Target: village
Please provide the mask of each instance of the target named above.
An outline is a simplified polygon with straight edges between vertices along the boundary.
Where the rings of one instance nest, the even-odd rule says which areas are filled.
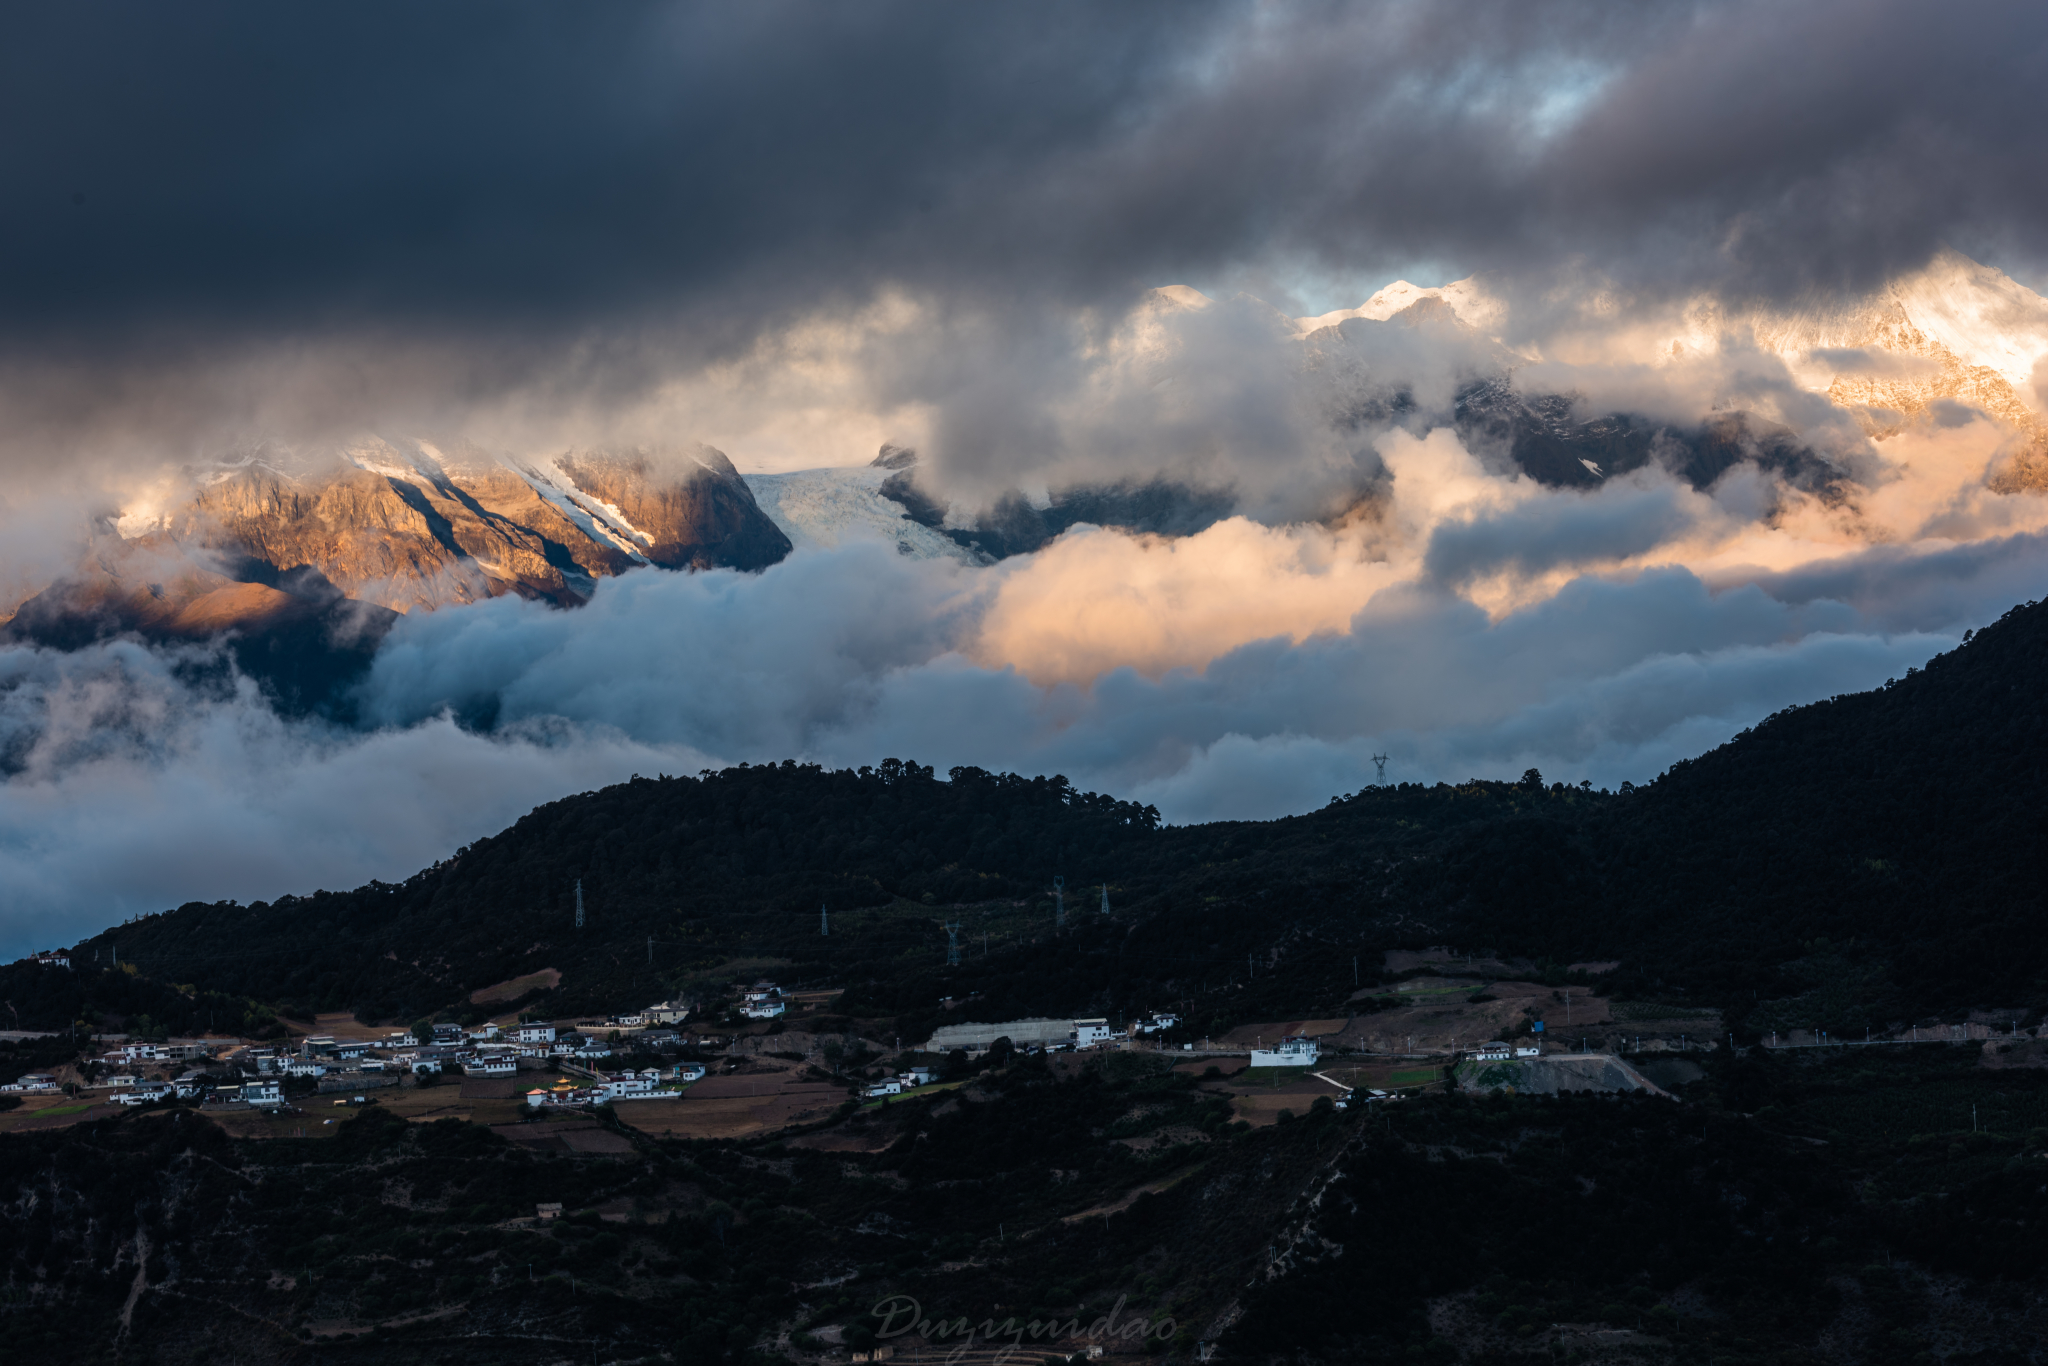
[[[1062,1075],[1106,1053],[1168,1054],[1254,1127],[1326,1100],[1339,1109],[1449,1084],[1476,1090],[1635,1092],[1668,1096],[1699,1073],[1683,1055],[1712,1045],[1719,1027],[1714,1013],[1628,1003],[1511,977],[1518,964],[1461,960],[1442,950],[1388,953],[1381,986],[1360,988],[1344,1015],[1241,1025],[1216,1038],[1196,1038],[1174,1010],[1125,1017],[1038,1017],[942,1024],[923,1040],[884,1039],[880,1023],[826,1017],[837,990],[745,980],[699,998],[666,1000],[610,1017],[548,1020],[517,1013],[467,1024],[442,1021],[380,1031],[344,1015],[322,1016],[284,1040],[117,1038],[61,1069],[28,1072],[0,1088],[29,1106],[0,1116],[0,1130],[72,1121],[114,1107],[184,1102],[218,1115],[300,1116],[337,1106],[400,1105],[409,1118],[465,1117],[532,1141],[521,1120],[587,1115],[617,1106],[624,1125],[664,1137],[735,1138],[806,1127],[925,1088],[951,1086],[994,1053],[1043,1058]],[[1995,1041],[2015,1028],[1987,1023],[1941,1030],[1941,1042]],[[1768,1047],[1850,1043],[1791,1030]],[[69,968],[62,952],[33,959],[53,971]],[[1910,1029],[1895,1041],[1935,1042],[1934,1031]],[[972,998],[947,999],[941,1008],[960,1011]]]

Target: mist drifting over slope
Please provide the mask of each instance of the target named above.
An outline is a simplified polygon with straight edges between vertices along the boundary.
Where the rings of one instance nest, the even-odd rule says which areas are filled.
[[[790,758],[1057,771],[1189,820],[1298,812],[1371,781],[1484,776],[1639,782],[1785,705],[1882,683],[2048,581],[2048,502],[2022,474],[2044,404],[2027,361],[2040,339],[2040,111],[2031,96],[2048,37],[2031,6],[1731,5],[1624,12],[1600,5],[1266,7],[1222,5],[941,12],[903,6],[615,7],[577,19],[497,5],[333,18],[219,9],[101,29],[75,14],[18,16],[0,53],[0,105],[40,132],[0,150],[0,238],[43,268],[0,275],[0,577],[11,607],[116,540],[116,519],[181,506],[235,455],[428,437],[523,461],[603,443],[710,442],[747,473],[866,463],[884,441],[917,448],[920,484],[964,519],[1073,488],[1191,487],[1227,498],[1234,515],[1174,537],[1083,524],[999,564],[907,557],[879,538],[802,549],[760,573],[635,571],[603,582],[573,611],[509,597],[407,616],[386,637],[343,722],[287,718],[207,644],[0,648],[0,868],[16,889],[0,939],[25,948],[189,898],[258,897],[404,875],[556,795],[641,773]],[[1755,442],[1705,480],[1665,445],[1635,468],[1543,481],[1460,415],[1473,384],[1525,399],[1562,395],[1579,421],[1618,412],[1680,432],[1735,412],[1805,453],[1795,470]],[[1896,297],[1942,354],[1885,329]],[[1945,332],[1926,310],[1967,295],[1976,311]]]

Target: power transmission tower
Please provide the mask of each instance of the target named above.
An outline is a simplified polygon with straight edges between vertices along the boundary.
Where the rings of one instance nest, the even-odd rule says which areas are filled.
[[[580,877],[575,883],[575,928],[580,931],[584,927],[585,921],[585,914],[583,894]]]
[[[1100,912],[1105,918],[1111,914],[1106,884],[1102,884]]]
[[[1377,767],[1378,783],[1384,786],[1385,776],[1385,767],[1389,757],[1383,754],[1375,754],[1371,756]]]
[[[1063,932],[1065,923],[1064,901],[1063,897],[1064,877],[1057,876],[1053,879],[1056,899],[1056,932]]]
[[[821,905],[821,925],[820,932],[821,936],[829,936],[829,923],[827,910],[825,906]]]
[[[960,923],[956,920],[945,923],[944,927],[948,933],[949,939],[947,961],[948,966],[958,966],[961,961],[959,942],[959,933],[962,927]]]

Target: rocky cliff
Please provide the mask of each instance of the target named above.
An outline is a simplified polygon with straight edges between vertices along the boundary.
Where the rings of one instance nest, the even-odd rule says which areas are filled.
[[[470,445],[375,438],[327,451],[259,450],[193,470],[195,490],[181,505],[110,517],[72,569],[18,605],[1,624],[10,638],[66,648],[123,631],[158,640],[200,639],[233,631],[245,666],[274,683],[287,701],[312,699],[373,646],[397,615],[511,593],[570,606],[587,598],[598,580],[640,566],[759,570],[782,559],[792,548],[724,454],[708,446],[575,450],[535,461],[496,456]]]

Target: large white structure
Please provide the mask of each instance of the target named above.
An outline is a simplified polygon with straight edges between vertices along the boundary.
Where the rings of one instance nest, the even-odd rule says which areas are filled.
[[[947,1052],[957,1049],[972,1051],[986,1050],[998,1037],[1006,1037],[1019,1048],[1032,1044],[1066,1044],[1074,1039],[1076,1020],[1065,1019],[1029,1018],[1004,1022],[949,1025],[936,1030],[924,1048],[932,1052]]]
[[[1253,1049],[1250,1066],[1255,1067],[1314,1066],[1319,1059],[1319,1047],[1313,1038],[1301,1035],[1285,1037],[1275,1049]]]

